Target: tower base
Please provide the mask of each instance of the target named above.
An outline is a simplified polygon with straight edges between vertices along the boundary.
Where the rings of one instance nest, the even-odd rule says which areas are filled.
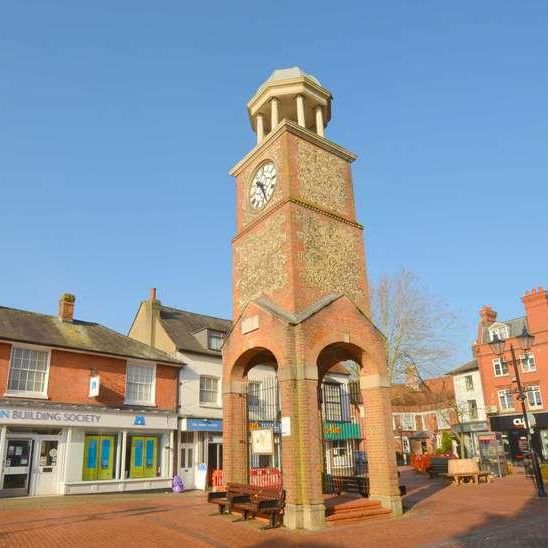
[[[394,516],[399,516],[403,514],[402,500],[401,496],[392,496],[374,495],[370,495],[369,498],[371,500],[375,500],[379,501],[384,508],[391,510]]]
[[[317,530],[323,528],[325,525],[325,506],[321,502],[320,504],[304,504],[300,505],[292,504],[286,504],[284,515],[284,526],[290,529],[296,529]]]

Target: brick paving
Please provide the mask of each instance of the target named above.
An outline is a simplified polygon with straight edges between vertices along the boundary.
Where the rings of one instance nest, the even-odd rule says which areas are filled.
[[[0,546],[13,547],[121,546],[126,547],[249,546],[264,547],[291,546],[316,546],[322,548],[341,546],[424,546],[428,547],[483,546],[548,546],[548,499],[535,499],[532,482],[520,475],[494,481],[489,485],[455,487],[440,479],[432,480],[406,469],[401,475],[409,493],[403,501],[408,510],[403,517],[327,528],[317,532],[291,532],[283,529],[260,531],[261,521],[232,523],[233,517],[213,515],[216,508],[207,504],[202,493],[191,492],[179,495],[165,493],[100,495],[8,500],[0,501]]]

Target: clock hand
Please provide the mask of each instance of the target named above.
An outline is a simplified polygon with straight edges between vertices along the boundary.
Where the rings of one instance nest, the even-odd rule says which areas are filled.
[[[265,200],[267,200],[267,197],[265,192],[264,185],[262,182],[257,182],[257,185],[261,190],[264,196]]]

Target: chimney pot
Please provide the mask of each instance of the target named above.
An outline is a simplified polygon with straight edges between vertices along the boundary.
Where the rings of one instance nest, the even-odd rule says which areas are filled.
[[[150,291],[150,300],[152,301],[156,301],[157,299],[157,292],[156,288],[151,288]]]
[[[59,299],[59,303],[58,316],[61,321],[69,323],[73,321],[74,314],[75,296],[69,293],[63,293]]]

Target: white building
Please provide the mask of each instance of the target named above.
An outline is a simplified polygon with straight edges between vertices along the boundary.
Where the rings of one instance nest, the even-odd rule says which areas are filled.
[[[478,433],[489,431],[483,394],[482,384],[477,362],[474,360],[463,365],[449,373],[453,376],[456,406],[458,417],[458,423],[454,428],[459,434],[463,434],[466,453],[468,457],[479,457]]]

